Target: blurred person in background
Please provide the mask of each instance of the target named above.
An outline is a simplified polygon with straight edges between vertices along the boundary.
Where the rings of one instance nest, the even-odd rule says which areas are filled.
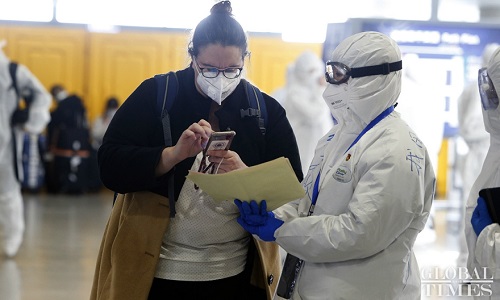
[[[314,53],[310,51],[304,51],[287,70],[287,82],[282,93],[283,98],[280,102],[285,109],[287,116],[294,131],[298,143],[303,173],[306,174],[313,157],[317,142],[320,138],[330,130],[333,125],[333,119],[327,106],[322,97],[323,92],[326,87],[326,83],[324,75],[324,62]]]
[[[116,112],[119,106],[119,101],[115,97],[111,97],[106,101],[103,113],[95,119],[92,125],[91,129],[92,145],[94,149],[98,149],[102,143],[103,138],[111,120]]]
[[[32,95],[26,120],[17,123],[13,116],[18,106],[18,99],[9,70],[10,59],[4,54],[2,48],[7,44],[4,39],[0,43],[0,158],[0,224],[3,230],[3,250],[7,257],[15,257],[22,243],[25,226],[23,204],[19,174],[20,170],[16,157],[20,159],[22,141],[16,140],[24,132],[36,134],[42,133],[50,119],[49,111],[51,103],[50,96],[42,84],[29,70],[25,65],[18,64],[17,71],[14,75],[17,82],[17,88],[21,95],[27,90]]]
[[[468,84],[458,99],[458,114],[459,136],[465,143],[467,150],[465,154],[457,156],[458,162],[458,168],[462,182],[460,207],[461,215],[459,227],[459,233],[463,232],[464,224],[465,207],[473,185],[484,161],[490,144],[490,137],[484,126],[480,94],[478,90],[477,80]],[[465,267],[468,254],[465,238],[461,233],[459,243],[459,255],[457,261],[457,267]],[[486,67],[493,53],[500,45],[500,44],[493,43],[485,46],[482,55],[482,60],[481,67]]]
[[[500,227],[499,223],[493,223],[492,218],[488,211],[485,199],[479,196],[479,190],[486,188],[493,188],[500,187],[500,108],[499,103],[500,77],[500,48],[496,48],[485,68],[481,69],[478,81],[481,96],[478,100],[482,105],[482,112],[485,129],[488,132],[490,143],[481,171],[477,174],[477,178],[472,187],[466,205],[466,212],[464,220],[468,251],[467,265],[470,274],[478,274],[481,278],[473,278],[487,281],[493,279],[490,288],[491,292],[478,293],[478,299],[497,299],[500,295]],[[499,199],[492,199],[499,202]]]
[[[104,135],[112,119],[119,107],[119,101],[114,97],[109,97],[105,103],[104,109],[101,115],[96,118],[92,124],[91,131],[91,137],[92,149],[90,150],[89,165],[89,176],[87,186],[89,192],[98,192],[102,187],[102,182],[100,178],[98,167],[97,152],[102,143]]]
[[[287,65],[285,76],[285,85],[282,86],[273,91],[271,96],[274,98],[283,106],[286,98],[287,90],[287,85],[291,83],[291,79],[294,63],[289,63],[291,64]]]
[[[87,191],[89,175],[88,176],[89,160],[91,149],[90,130],[87,116],[87,112],[82,99],[77,94],[68,94],[62,85],[56,84],[51,89],[52,95],[58,104],[51,114],[51,120],[47,127],[48,139],[47,139],[49,155],[46,156],[47,182],[47,188],[48,192],[60,192],[72,194],[80,194]]]

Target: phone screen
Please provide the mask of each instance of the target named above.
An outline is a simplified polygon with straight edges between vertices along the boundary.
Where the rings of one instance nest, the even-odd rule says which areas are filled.
[[[228,150],[233,139],[235,135],[235,131],[225,131],[223,132],[213,132],[211,135],[203,152],[203,156],[199,167],[198,172],[205,173],[213,174],[217,172],[218,168],[214,163],[208,161],[207,151],[212,150]],[[197,188],[196,184],[195,186],[196,190]]]
[[[209,150],[228,150],[232,141],[232,140],[235,135],[235,131],[226,131],[222,132],[213,132],[207,143],[207,145],[205,149],[205,152]]]

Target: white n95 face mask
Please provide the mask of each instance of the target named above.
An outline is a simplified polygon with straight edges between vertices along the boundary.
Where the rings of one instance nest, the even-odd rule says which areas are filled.
[[[66,91],[62,90],[63,91],[59,91],[55,96],[55,98],[57,101],[61,101],[67,98],[68,97],[68,93]]]
[[[348,88],[347,84],[333,85],[335,84],[328,84],[323,94],[323,98],[333,114],[337,110],[347,105],[348,97]]]
[[[233,79],[229,79],[225,77],[221,74],[214,78],[208,78],[204,77],[201,73],[198,73],[197,82],[201,90],[210,98],[220,105],[221,105],[222,101],[226,99],[236,88],[240,81],[240,77]]]

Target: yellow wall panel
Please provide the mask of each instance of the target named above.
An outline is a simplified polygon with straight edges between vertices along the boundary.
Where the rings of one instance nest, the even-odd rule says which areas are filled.
[[[157,74],[185,68],[190,61],[187,51],[190,35],[189,31],[159,31],[129,30],[114,34],[87,32],[84,27],[72,28],[45,26],[41,27],[0,25],[0,38],[5,37],[8,42],[5,52],[13,59],[27,65],[48,89],[55,83],[61,83],[72,93],[76,93],[83,98],[91,120],[101,113],[105,100],[111,96],[116,96],[122,103],[143,80]],[[249,48],[252,54],[250,60],[246,62],[248,78],[261,88],[265,92],[270,93],[285,84],[286,67],[301,53],[306,50],[311,50],[320,56],[322,44],[284,43],[279,36],[249,35]]]
[[[4,32],[8,43],[6,49],[6,53],[11,59],[19,62],[27,66],[40,80],[48,90],[54,83],[61,83],[71,92],[83,95],[84,91],[85,74],[84,70],[85,60],[85,45],[86,32],[81,29],[70,29],[54,27],[41,27],[7,26],[2,28],[0,32]]]
[[[128,97],[143,80],[157,74],[184,68],[188,63],[187,55],[188,35],[181,33],[162,33],[133,31],[116,34],[104,34],[94,33],[90,35],[89,70],[89,81],[88,92],[90,105],[89,110],[89,115],[92,119],[101,113],[106,99],[111,96],[116,96],[122,102]]]
[[[267,93],[271,93],[276,89],[284,85],[286,77],[285,77],[287,66],[291,63],[304,51],[309,50],[317,54],[321,58],[322,48],[322,44],[316,43],[290,43],[282,41],[280,37],[262,37],[257,35],[249,37],[249,48],[251,52],[250,61],[248,65],[248,78],[252,81],[263,91]]]

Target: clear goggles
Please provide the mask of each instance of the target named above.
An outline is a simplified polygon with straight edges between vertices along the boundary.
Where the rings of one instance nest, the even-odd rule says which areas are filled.
[[[347,82],[351,77],[356,78],[369,76],[376,75],[385,75],[402,69],[402,61],[399,61],[391,63],[386,63],[378,65],[365,67],[351,68],[340,62],[327,61],[326,66],[326,71],[325,75],[327,83],[338,85]]]
[[[482,105],[484,110],[493,110],[497,108],[499,103],[499,99],[497,93],[493,84],[487,72],[487,68],[481,68],[478,73],[478,83],[479,91],[481,98]]]

